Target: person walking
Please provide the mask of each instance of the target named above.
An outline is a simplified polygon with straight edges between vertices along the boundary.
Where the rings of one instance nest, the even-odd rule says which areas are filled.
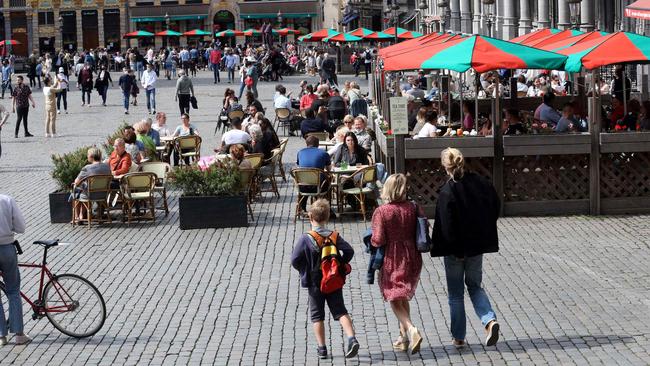
[[[67,107],[67,94],[69,85],[69,81],[68,77],[65,73],[65,69],[61,66],[58,71],[57,77],[57,81],[60,87],[60,92],[56,95],[57,114],[61,114],[61,100],[63,100],[63,103],[65,114],[68,114]]]
[[[155,98],[156,92],[155,88],[157,79],[156,74],[153,68],[153,64],[148,62],[147,68],[143,73],[141,77],[141,84],[143,89],[145,89],[147,102],[147,109],[150,114],[155,114],[156,104]],[[186,72],[184,68],[185,74]]]
[[[23,76],[19,75],[17,78],[17,84],[12,93],[12,112],[17,114],[17,118],[15,130],[15,137],[17,139],[21,122],[23,122],[25,137],[30,137],[34,136],[28,131],[28,114],[30,101],[33,108],[35,108],[35,103],[33,99],[31,89],[23,83]]]
[[[129,114],[129,100],[133,86],[135,85],[135,77],[131,75],[131,70],[128,68],[123,68],[123,75],[121,75],[118,81],[118,85],[121,89],[123,98],[124,114]]]
[[[86,62],[83,67],[79,72],[78,76],[77,87],[81,89],[82,95],[82,106],[88,105],[90,108],[91,99],[91,95],[93,87],[93,72],[91,68],[91,63]]]
[[[228,53],[225,58],[225,66],[227,70],[228,74],[228,83],[233,83],[235,80],[235,69],[237,66],[237,59],[234,54],[232,50],[229,50]]]
[[[498,252],[497,220],[500,210],[500,202],[495,189],[488,180],[476,174],[465,171],[463,155],[458,149],[448,148],[441,152],[441,163],[450,178],[440,190],[435,211],[435,220],[432,237],[433,245],[431,257],[443,256],[449,297],[452,340],[454,346],[461,348],[466,345],[466,318],[464,304],[464,291],[466,286],[473,306],[487,333],[485,343],[488,347],[495,345],[499,336],[499,325],[487,295],[482,286],[482,273],[483,253]]]
[[[13,73],[13,70],[7,59],[2,62],[1,74],[2,78],[2,87],[1,85],[2,93],[0,99],[4,99],[5,92],[8,88],[10,95],[13,91],[13,87],[12,89],[11,81]]]
[[[400,335],[393,344],[393,349],[401,351],[408,351],[412,354],[419,352],[422,340],[419,330],[413,325],[410,315],[410,306],[409,302],[413,297],[419,281],[422,265],[422,257],[415,244],[417,216],[424,214],[419,207],[406,199],[407,189],[407,177],[402,174],[395,174],[388,177],[382,190],[381,197],[385,203],[376,209],[372,218],[372,235],[371,242],[374,247],[383,247],[385,255],[379,278],[379,286],[384,300],[389,302],[392,309],[399,322]]]
[[[256,60],[252,57],[246,59],[248,64],[246,72],[246,77],[250,77],[251,81],[250,89],[253,93],[255,98],[258,99],[258,94],[257,85],[259,78],[259,71]]]
[[[214,84],[220,82],[220,70],[219,70],[221,62],[221,58],[222,58],[221,52],[217,47],[215,44],[209,54],[209,58],[211,66],[213,71],[214,77]]]
[[[178,74],[179,76],[176,84],[175,101],[178,101],[181,116],[185,113],[189,114],[190,110],[190,100],[194,95],[194,90],[192,80],[187,76],[183,70],[179,70]]]
[[[20,273],[18,265],[14,234],[16,233],[21,234],[25,232],[25,220],[21,211],[13,198],[7,195],[0,194],[0,270],[3,274],[3,278],[9,309],[9,316],[8,323],[5,317],[5,312],[3,308],[2,301],[0,301],[0,347],[8,344],[7,336],[9,331],[15,334],[15,341],[17,345],[22,345],[30,342],[31,338],[24,333],[22,302],[20,296]]]
[[[45,137],[56,137],[56,117],[57,113],[56,104],[56,98],[57,94],[61,91],[58,80],[54,85],[51,78],[47,77],[44,80],[44,84],[43,91],[45,98],[44,105],[45,103]]]
[[[102,99],[102,106],[106,106],[107,93],[109,86],[109,81],[112,87],[113,85],[113,81],[110,75],[110,73],[106,68],[106,66],[102,65],[98,73],[97,78],[95,82],[95,87],[100,95]]]

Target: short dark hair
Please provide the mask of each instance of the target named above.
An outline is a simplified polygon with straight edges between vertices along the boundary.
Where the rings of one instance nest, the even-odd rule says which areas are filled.
[[[283,86],[281,85],[278,87],[278,91],[279,93],[284,95],[286,92],[286,88]]]
[[[190,117],[188,113],[182,113],[181,115],[182,119],[184,117],[188,119],[189,121]]]
[[[425,114],[425,120],[429,122],[434,123],[437,121],[438,115],[437,111],[433,110],[427,110],[427,111]]]
[[[23,76],[22,75],[18,75],[17,78],[18,79],[23,80]]]
[[[232,126],[238,129],[240,129],[242,124],[242,120],[239,118],[237,117],[232,119],[231,124]]]
[[[311,135],[313,136],[308,136],[306,139],[306,145],[309,147],[318,147],[319,145],[319,139],[315,136]]]

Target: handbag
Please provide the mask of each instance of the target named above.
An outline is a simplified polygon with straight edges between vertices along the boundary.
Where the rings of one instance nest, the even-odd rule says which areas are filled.
[[[415,240],[417,249],[421,253],[430,252],[433,246],[430,234],[428,218],[425,216],[420,216],[417,204],[414,201],[413,204],[417,220],[416,221],[416,236]]]
[[[197,99],[192,95],[190,98],[190,102],[193,109],[198,109]]]
[[[252,87],[253,85],[253,78],[250,76],[246,76],[245,80],[244,81],[245,85],[248,87]]]

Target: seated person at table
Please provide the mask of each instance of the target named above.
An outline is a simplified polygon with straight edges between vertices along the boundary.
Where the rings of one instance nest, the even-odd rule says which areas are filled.
[[[313,87],[314,86],[310,84],[306,86],[306,94],[303,95],[300,100],[300,109],[301,113],[305,113],[306,110],[310,108],[313,102],[318,99],[318,97],[314,92]]]
[[[330,156],[323,150],[319,149],[319,139],[313,136],[310,136],[305,140],[307,147],[300,150],[297,155],[297,166],[301,168],[316,168],[324,170],[330,170],[331,161]],[[301,186],[300,190],[307,193],[316,192],[317,187]],[[301,207],[303,211],[306,209],[307,200],[305,198],[301,203]],[[327,191],[329,188],[329,182],[326,182],[322,189]]]
[[[134,163],[139,164],[145,157],[144,149],[144,144],[140,141],[137,140],[137,136],[131,126],[125,129],[123,136],[125,144],[125,149],[128,154],[132,157]]]
[[[414,139],[436,137],[438,130],[435,124],[437,120],[437,112],[434,110],[426,110],[424,118],[425,123],[414,138]]]
[[[409,130],[413,132],[416,136],[422,128],[426,122],[425,116],[429,108],[421,106],[423,107],[418,108],[417,112],[414,113],[409,116],[408,126],[409,124]]]
[[[272,150],[279,147],[280,144],[277,135],[273,129],[270,120],[266,118],[262,118],[259,125],[255,126],[259,128],[259,132],[260,136],[259,139],[253,138],[252,143],[252,149],[253,153],[260,153],[264,154],[264,159],[268,159],[272,157],[273,153]]]
[[[329,120],[342,120],[346,114],[347,107],[344,99],[340,95],[338,89],[333,89],[330,97],[329,98],[327,103],[328,115]]]
[[[239,102],[237,97],[235,96],[231,96],[229,106],[226,111],[226,114],[228,114],[234,111],[243,111],[243,107]]]
[[[250,135],[242,130],[242,122],[240,118],[236,118],[231,121],[232,129],[223,134],[221,141],[221,152],[227,152],[230,145],[237,144],[242,144],[249,147],[252,139]]]
[[[189,114],[185,113],[181,115],[181,125],[177,126],[173,133],[173,137],[199,135],[198,131],[194,125],[190,123],[190,119]]]
[[[610,130],[614,129],[618,121],[623,119],[625,113],[623,104],[621,100],[616,97],[612,97],[612,101],[611,104],[612,110],[609,114],[609,120],[610,122],[608,127],[607,125],[607,129]]]
[[[366,129],[366,122],[365,117],[359,116],[354,119],[353,129],[352,131],[356,136],[357,141],[358,139],[358,144],[362,147],[367,151],[371,151],[372,138]]]
[[[254,94],[250,91],[246,92],[247,110],[249,110],[251,106],[255,106],[257,112],[264,112],[264,108],[259,100],[255,98]]]
[[[305,119],[301,122],[301,126],[300,128],[303,138],[306,138],[309,133],[314,132],[328,132],[328,125],[325,124],[322,119],[317,118],[313,110],[309,109],[305,111]]]
[[[359,145],[356,135],[352,131],[345,134],[344,142],[333,155],[333,162],[336,166],[340,166],[341,162],[346,162],[350,166],[354,166],[358,164],[367,165],[369,164],[368,156],[368,152]]]
[[[110,166],[106,163],[102,162],[102,154],[100,150],[96,148],[90,148],[87,152],[87,160],[89,164],[85,165],[81,170],[74,182],[74,186],[78,186],[82,180],[88,177],[98,175],[111,175],[112,173]],[[87,187],[77,187],[82,189],[74,193],[80,193],[74,197],[78,198],[88,198],[83,194],[83,190]]]
[[[406,94],[411,95],[416,99],[424,99],[425,95],[425,90],[421,89],[419,84],[419,80],[415,79],[410,90],[406,91]]]
[[[340,147],[340,146],[344,144],[345,140],[345,135],[351,130],[347,127],[342,125],[337,129],[331,142],[335,143],[335,145],[330,147],[327,151],[330,156],[333,156]]]
[[[572,103],[566,103],[563,107],[562,116],[555,127],[553,132],[563,133],[573,131],[575,131],[578,124],[578,122],[575,118],[574,113],[574,108]]]
[[[145,125],[146,131],[146,135],[153,140],[155,146],[161,146],[160,136],[159,132],[155,130],[152,128],[153,122],[150,117],[142,121]]]
[[[546,90],[543,96],[543,102],[536,110],[534,114],[535,118],[542,122],[545,122],[554,126],[560,121],[561,114],[551,105],[555,98],[555,96],[552,91]]]
[[[170,136],[173,134],[172,133],[168,128],[166,124],[166,120],[167,118],[165,113],[163,112],[157,112],[156,117],[156,122],[157,123],[153,124],[152,129],[158,132],[159,137],[165,137]]]
[[[136,133],[136,137],[137,141],[141,142],[144,148],[143,153],[145,158],[152,159],[155,155],[156,149],[156,145],[153,139],[147,135],[148,130],[148,126],[146,120],[137,123],[133,126]]]
[[[278,85],[276,88],[276,93],[274,97],[274,108],[277,109],[281,108],[285,108],[289,110],[292,110],[291,100],[286,96],[286,89],[283,85]]]
[[[522,123],[520,118],[519,111],[515,109],[507,109],[506,112],[506,119],[507,127],[505,131],[504,130],[504,135],[515,135],[526,134],[527,130]]]
[[[259,112],[256,106],[252,105],[248,107],[247,111],[247,115],[242,122],[242,130],[244,131],[248,131],[248,127],[252,124],[260,123],[257,117],[257,116]],[[263,112],[262,115],[263,117]]]
[[[252,168],[251,162],[248,160],[244,159],[245,151],[244,145],[236,144],[230,146],[230,152],[231,158],[237,162],[240,168],[243,168],[248,169]]]
[[[475,126],[474,109],[474,105],[472,101],[466,101],[468,100],[464,101],[463,102],[462,106],[464,118],[463,121],[462,126],[464,130],[471,131]]]
[[[132,160],[130,155],[126,152],[125,143],[124,139],[118,138],[114,142],[113,146],[115,148],[109,157],[105,162],[109,165],[111,173],[114,177],[119,177],[123,175],[128,173],[130,169],[132,164]],[[120,187],[117,183],[115,187]]]
[[[618,131],[636,131],[639,118],[641,110],[641,106],[640,102],[636,99],[629,99],[627,107],[627,115],[621,120],[617,124],[615,128]]]

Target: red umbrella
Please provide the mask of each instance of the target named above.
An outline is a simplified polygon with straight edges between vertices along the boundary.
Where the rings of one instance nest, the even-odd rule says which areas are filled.
[[[383,48],[378,51],[379,56],[386,57],[406,50],[410,50],[414,48],[421,47],[432,44],[433,42],[437,43],[448,39],[454,36],[453,34],[445,33],[431,33],[421,37],[399,43]]]
[[[296,35],[300,35],[301,32],[298,30],[293,29],[289,28],[283,28],[277,30],[277,34],[281,36],[286,36],[290,34]]]
[[[423,34],[419,32],[406,30],[407,29],[399,28],[398,26],[397,31],[397,38],[400,39],[410,39],[417,38],[423,36]],[[389,28],[382,31],[382,32],[390,35],[395,36],[396,31],[395,27],[391,27]]]
[[[137,31],[131,32],[124,35],[123,38],[130,38],[149,37],[154,37],[154,33],[149,32],[147,31],[139,30]]]
[[[571,72],[578,72],[583,68],[589,70],[602,66],[627,63],[641,63],[645,64],[650,63],[650,37],[647,37],[632,33],[622,32],[617,32],[599,38],[584,42],[577,43],[573,46],[558,51],[558,53],[569,56],[565,66],[565,70]]]
[[[170,29],[166,30],[155,33],[155,36],[169,37],[172,36],[181,36],[182,34],[173,30],[168,30]]]
[[[566,39],[574,36],[578,36],[584,34],[584,32],[577,30],[564,30],[560,32],[528,42],[522,43],[532,47],[539,47],[546,44],[552,43]]]
[[[16,40],[10,39],[11,40],[6,40],[0,41],[0,46],[11,45],[19,45],[22,43]]]
[[[309,42],[321,41],[322,39],[334,36],[340,34],[340,32],[338,32],[332,29],[329,28],[325,28],[301,37],[300,38],[299,40]]]
[[[563,49],[570,47],[579,43],[601,38],[609,34],[610,33],[599,31],[592,31],[579,35],[575,36],[551,43],[546,43],[545,41],[543,45],[537,45],[534,47],[541,49],[549,51],[557,52]]]
[[[511,39],[510,42],[524,44],[528,44],[542,38],[555,34],[562,32],[560,29],[550,28],[543,28],[521,36]]]

